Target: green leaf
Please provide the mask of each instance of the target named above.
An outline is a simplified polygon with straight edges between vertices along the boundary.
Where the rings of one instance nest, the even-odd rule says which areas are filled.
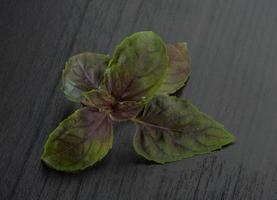
[[[60,123],[58,127],[51,133],[45,145],[41,159],[50,167],[60,171],[71,172],[82,170],[92,165],[103,158],[108,152],[112,146],[113,135],[111,122],[104,112],[99,112],[95,109],[89,108],[83,108],[76,111],[66,119]]]
[[[84,53],[78,54],[72,57],[67,61],[64,69],[62,75],[62,89],[67,99],[76,102],[80,102],[80,94],[89,90],[98,88],[104,77],[104,72],[107,66],[109,61],[109,55],[98,54],[86,52]]]
[[[106,90],[100,89],[96,89],[98,90],[92,90],[81,95],[85,98],[80,99],[82,103],[87,106],[91,107],[95,107],[102,111],[108,113],[113,120],[118,121],[126,120],[132,118],[136,116],[142,108],[142,104],[138,102],[134,101],[126,101],[122,102],[116,101]]]
[[[160,163],[170,162],[190,157],[201,154],[209,153],[235,141],[235,137],[225,129],[223,125],[219,123],[209,116],[201,112],[187,100],[179,99],[177,97],[173,97],[162,95],[160,95],[153,98],[146,106],[139,116],[133,120],[137,126],[136,133],[134,137],[133,144],[136,152],[147,159]]]
[[[158,93],[163,94],[172,94],[184,86],[191,72],[191,64],[190,57],[188,53],[187,43],[183,42],[182,43],[170,44],[167,45],[167,50],[169,58],[169,63],[167,77],[161,86],[158,92]]]
[[[150,31],[148,32],[138,32],[126,38],[118,45],[110,62],[109,67],[105,73],[105,82],[107,90],[110,92],[115,99],[122,102],[125,101],[146,101],[152,97],[157,91],[165,78],[168,65],[168,58],[165,45],[158,35]]]

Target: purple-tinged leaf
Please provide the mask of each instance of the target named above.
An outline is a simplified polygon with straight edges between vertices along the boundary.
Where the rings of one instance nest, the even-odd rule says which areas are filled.
[[[62,89],[67,99],[76,102],[80,102],[80,94],[84,92],[89,91],[93,89],[97,89],[100,85],[102,81],[104,76],[104,72],[108,64],[109,60],[109,56],[102,54],[98,54],[86,52],[84,53],[78,54],[72,57],[66,62],[65,69],[63,70],[62,79],[63,79],[62,84]]]
[[[172,94],[184,86],[191,72],[191,62],[190,57],[188,52],[187,43],[183,42],[184,43],[168,44],[167,46],[167,50],[169,58],[169,64],[168,68],[167,77],[161,86],[158,92],[158,93],[163,94]]]
[[[148,32],[138,32],[126,38],[117,46],[112,59],[109,64],[109,68],[105,71],[105,84],[107,89],[116,100],[121,102],[126,101],[143,101],[145,102],[153,96],[157,91],[165,78],[168,65],[168,58],[165,45],[158,35],[150,31]]]
[[[99,112],[95,109],[89,108],[83,108],[76,111],[66,119],[60,123],[58,127],[51,133],[45,145],[41,159],[50,167],[60,171],[70,172],[79,171],[91,166],[104,157],[112,147],[112,142],[113,136],[112,125],[110,120],[105,113]]]
[[[149,160],[161,163],[176,161],[196,155],[209,153],[235,141],[235,137],[224,128],[224,126],[213,119],[209,116],[201,112],[187,100],[179,99],[175,97],[163,95],[158,95],[151,100],[145,107],[143,111],[133,120],[137,126],[136,134],[135,134],[133,142],[135,150],[138,154]]]

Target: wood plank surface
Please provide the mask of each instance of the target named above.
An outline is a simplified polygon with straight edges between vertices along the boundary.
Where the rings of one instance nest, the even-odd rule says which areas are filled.
[[[221,199],[248,200],[277,200],[277,39],[277,1],[271,0],[140,0],[27,0],[1,0],[0,5],[0,126],[0,200],[19,200],[54,199],[69,200],[73,199],[114,200],[173,200],[217,200]],[[215,117],[237,136],[238,140],[235,144],[209,155],[200,156],[169,164],[161,165],[146,162],[134,152],[131,141],[134,133],[134,127],[126,123],[116,124],[113,149],[105,159],[94,167],[78,174],[66,174],[57,172],[41,165],[40,156],[49,132],[55,128],[59,122],[75,109],[76,105],[66,100],[60,90],[62,69],[67,58],[79,52],[87,51],[107,53],[112,53],[116,44],[129,34],[144,30],[151,30],[156,32],[167,42],[187,41],[192,59],[193,72],[187,86],[178,94],[189,99],[203,111]]]

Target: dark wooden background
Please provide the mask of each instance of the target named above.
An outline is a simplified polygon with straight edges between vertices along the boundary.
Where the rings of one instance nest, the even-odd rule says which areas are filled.
[[[277,10],[277,1],[271,0],[122,0],[1,0],[0,5],[0,135],[0,200],[60,199],[64,200],[79,199],[161,200],[168,199],[188,200],[247,199],[266,200],[277,199]],[[40,161],[41,152],[49,132],[55,128],[59,122],[77,107],[65,99],[59,89],[61,72],[65,62],[71,55],[85,51],[112,53],[114,47],[125,36],[140,30],[154,30],[167,42],[188,41],[194,69],[188,85],[181,93],[182,97],[190,99],[203,111],[208,113],[220,121],[239,138],[235,144],[212,154],[163,165],[149,164],[135,154],[131,142],[134,129],[131,125],[124,123],[115,126],[115,138],[113,150],[101,163],[79,174],[62,174],[43,166]]]

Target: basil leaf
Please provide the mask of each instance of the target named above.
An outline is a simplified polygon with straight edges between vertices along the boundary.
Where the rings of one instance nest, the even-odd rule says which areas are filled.
[[[80,94],[83,92],[98,88],[100,84],[103,79],[104,73],[109,61],[109,56],[102,54],[98,54],[86,52],[86,53],[77,54],[69,59],[66,64],[62,74],[62,89],[67,99],[76,102],[80,102]]]
[[[98,90],[93,90],[82,94],[83,98],[84,97],[81,101],[84,105],[91,107],[95,107],[102,111],[104,111],[109,114],[112,119],[116,121],[120,121],[129,119],[135,117],[139,112],[142,108],[142,104],[135,101],[127,101],[121,102],[117,101],[106,91],[102,89],[96,89]]]
[[[96,111],[95,109],[89,108],[83,108],[76,111],[66,119],[60,123],[60,124],[50,135],[45,145],[41,159],[50,167],[60,171],[71,172],[82,170],[92,165],[103,158],[108,152],[111,149],[113,136],[111,122],[105,113]]]
[[[148,103],[144,109],[136,119],[133,119],[137,126],[136,133],[134,137],[133,144],[136,152],[147,159],[160,163],[170,162],[194,156],[195,155],[209,153],[235,141],[235,137],[225,129],[223,125],[219,123],[207,115],[201,112],[187,100],[178,99],[177,97],[161,95],[155,97]]]
[[[191,72],[191,62],[190,57],[188,53],[187,43],[183,42],[182,43],[170,44],[167,45],[167,50],[169,58],[169,64],[168,68],[167,77],[161,86],[158,92],[158,93],[163,94],[172,94],[184,86]]]
[[[165,45],[158,35],[150,31],[148,32],[138,32],[124,39],[117,47],[108,68],[105,73],[105,83],[107,89],[117,101],[146,101],[154,95],[157,91],[165,78],[168,65],[168,58]]]

